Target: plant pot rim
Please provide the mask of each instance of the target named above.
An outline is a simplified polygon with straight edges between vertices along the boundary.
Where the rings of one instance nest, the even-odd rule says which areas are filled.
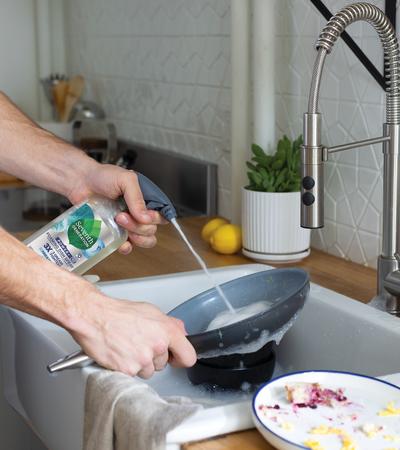
[[[267,194],[271,195],[290,194],[298,194],[300,193],[300,189],[299,191],[285,192],[274,192],[256,191],[252,190],[245,187],[242,187],[242,190],[249,192],[252,192],[256,194]]]

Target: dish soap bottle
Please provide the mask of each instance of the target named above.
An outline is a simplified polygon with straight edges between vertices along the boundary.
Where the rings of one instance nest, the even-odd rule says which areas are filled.
[[[72,207],[28,238],[24,243],[39,255],[67,270],[80,274],[84,273],[117,249],[127,240],[128,234],[126,230],[118,225],[114,219],[117,214],[128,209],[123,199],[113,200],[98,196],[94,196],[81,203]],[[158,211],[169,222],[177,217],[176,211],[171,201],[161,189],[145,176],[136,172],[141,191],[147,208]]]
[[[117,249],[127,240],[128,234],[126,230],[118,225],[113,218],[125,209],[122,202],[97,196],[93,196],[81,203],[72,207],[29,237],[24,243],[39,255],[67,270],[80,274],[84,273]]]

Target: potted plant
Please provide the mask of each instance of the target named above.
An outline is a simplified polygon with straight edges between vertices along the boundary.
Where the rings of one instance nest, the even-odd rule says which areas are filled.
[[[300,147],[302,143],[302,135],[292,142],[285,135],[278,143],[275,155],[267,155],[260,146],[253,144],[251,162],[247,162],[249,184],[242,191],[242,218],[243,240],[243,254],[253,259],[265,262],[292,262],[308,256],[310,252],[310,230],[300,228]]]

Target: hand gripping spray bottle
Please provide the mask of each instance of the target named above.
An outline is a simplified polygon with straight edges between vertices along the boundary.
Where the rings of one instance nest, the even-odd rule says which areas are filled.
[[[112,200],[101,197],[95,196],[83,202],[72,207],[24,241],[32,250],[61,267],[78,274],[82,274],[116,250],[121,244],[127,240],[128,235],[125,229],[116,224],[114,218],[118,213],[127,209],[124,200]],[[157,210],[167,221],[175,222],[177,214],[173,204],[163,191],[144,175],[137,173],[139,184],[147,209]],[[79,350],[49,365],[47,370],[52,373],[69,368],[80,367],[90,364],[94,361]]]
[[[93,196],[87,200],[70,208],[58,217],[29,237],[24,243],[41,256],[65,269],[78,274],[83,274],[118,248],[127,240],[128,234],[126,230],[118,225],[114,220],[117,214],[128,209],[123,199],[113,200],[97,196]],[[170,222],[177,217],[175,209],[168,197],[151,181],[143,175],[138,173],[138,180],[147,208],[157,211]]]

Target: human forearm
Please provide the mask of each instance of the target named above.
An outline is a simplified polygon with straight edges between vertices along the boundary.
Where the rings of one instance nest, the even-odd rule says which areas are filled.
[[[59,193],[68,197],[71,188],[82,183],[89,173],[96,170],[98,163],[91,159],[83,152],[39,127],[20,111],[4,94],[0,93],[0,169],[40,187]]]
[[[196,358],[194,350],[185,337],[183,324],[176,319],[167,316],[155,307],[149,304],[114,299],[107,297],[85,280],[62,269],[42,258],[0,228],[0,304],[4,304],[56,323],[67,329],[81,346],[84,351],[102,366],[147,378],[152,375],[154,371],[163,369],[169,358],[175,364],[182,366],[194,365]]]
[[[4,304],[23,311],[54,322],[72,331],[80,329],[80,321],[85,320],[84,302],[89,301],[97,291],[94,287],[83,279],[57,267],[39,256],[16,239],[0,228],[0,303]]]

